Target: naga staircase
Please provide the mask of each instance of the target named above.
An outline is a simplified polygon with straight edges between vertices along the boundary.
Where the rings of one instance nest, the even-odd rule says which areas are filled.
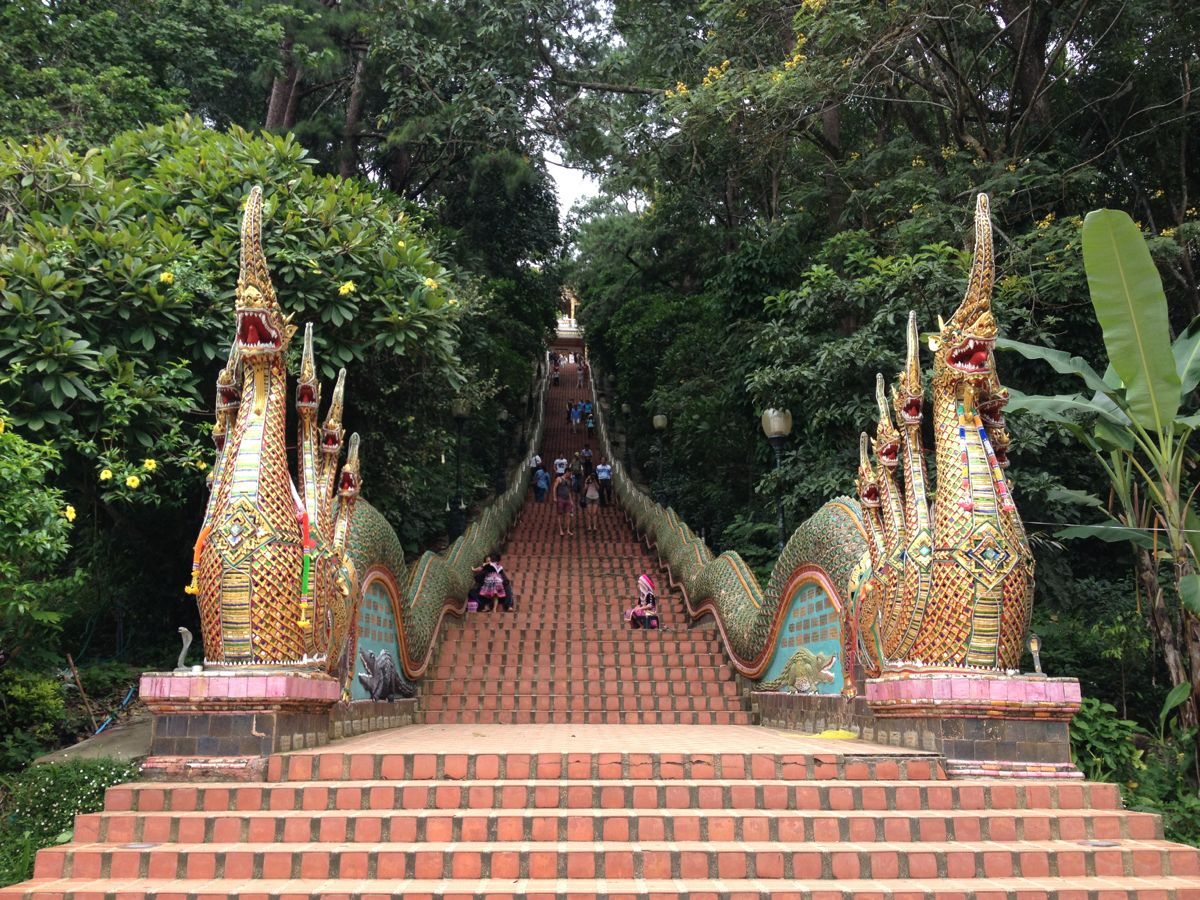
[[[552,497],[538,504],[530,496],[504,548],[502,561],[513,582],[516,604],[512,614],[499,610],[468,615],[459,633],[452,625],[429,676],[421,683],[420,702],[426,723],[750,724],[750,716],[714,627],[687,628],[679,594],[668,590],[655,559],[631,531],[623,513],[614,505],[589,510],[590,520],[580,510],[572,521],[573,535],[562,535]],[[573,432],[566,413],[568,402],[590,398],[590,388],[578,389],[575,364],[563,364],[559,385],[548,388],[542,456],[548,472],[559,455],[569,460],[588,443],[600,462],[599,442],[589,439],[582,424]],[[660,630],[632,630],[622,617],[637,597],[636,580],[641,573],[651,573],[660,590]],[[558,350],[581,352],[581,345],[563,344]]]
[[[620,614],[633,600],[637,574],[658,569],[616,508],[597,510],[596,533],[576,519],[574,537],[559,537],[553,506],[529,500],[506,545],[504,560],[517,592],[516,612],[476,613],[448,631],[419,696],[426,724],[351,738],[324,748],[271,756],[259,782],[134,783],[109,789],[103,813],[78,817],[73,843],[40,851],[33,881],[0,890],[0,900],[268,898],[381,900],[388,897],[605,898],[806,898],[828,900],[1200,900],[1200,851],[1163,841],[1159,817],[1124,810],[1115,785],[1014,778],[948,780],[940,756],[862,742],[824,740],[752,726],[714,630],[686,626],[678,598],[660,587],[662,631],[631,631]],[[572,454],[585,440],[565,420],[565,400],[577,396],[573,366],[563,366],[561,386],[551,389],[543,458]]]

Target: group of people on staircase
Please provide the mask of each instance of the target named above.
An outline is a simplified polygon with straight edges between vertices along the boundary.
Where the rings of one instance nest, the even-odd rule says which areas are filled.
[[[588,532],[597,530],[595,509],[612,504],[612,467],[604,456],[594,465],[594,453],[586,443],[581,450],[576,452],[569,462],[564,454],[553,461],[553,477],[545,467],[541,455],[535,453],[530,462],[535,503],[545,503],[548,494],[552,494],[558,514],[560,534],[574,535],[572,528],[576,507],[582,511]]]

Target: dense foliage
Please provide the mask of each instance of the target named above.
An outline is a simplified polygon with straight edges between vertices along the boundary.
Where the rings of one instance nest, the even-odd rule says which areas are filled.
[[[989,192],[997,231],[996,315],[1006,336],[1099,361],[1104,355],[1083,271],[1080,233],[1086,212],[1100,206],[1128,209],[1139,221],[1165,282],[1169,328],[1179,335],[1200,310],[1196,278],[1200,168],[1192,151],[1198,123],[1191,87],[1197,22],[1175,1],[951,4],[934,0],[868,5],[841,0],[806,0],[788,4],[711,0],[691,4],[617,3],[611,20],[620,37],[604,63],[609,78],[660,89],[652,96],[584,97],[595,113],[591,131],[569,145],[570,157],[605,171],[604,196],[579,212],[578,254],[572,276],[593,350],[615,377],[613,409],[629,408],[630,455],[657,481],[657,441],[649,420],[660,411],[671,421],[662,441],[664,490],[682,515],[721,548],[769,545],[777,488],[792,528],[832,495],[852,489],[857,433],[872,424],[874,372],[895,374],[903,348],[903,316],[914,308],[925,332],[956,307],[965,284],[972,195]],[[1058,536],[1063,525],[1100,519],[1076,504],[1081,494],[1108,497],[1107,479],[1086,450],[1057,424],[1014,413],[1013,483],[1034,541],[1040,571],[1034,619],[1052,672],[1081,676],[1086,691],[1136,715],[1153,715],[1172,683],[1128,554]],[[1050,369],[1010,353],[998,357],[1001,380],[1028,393],[1057,394],[1074,387]],[[778,473],[756,415],[770,405],[791,408],[797,423]],[[1194,447],[1184,468],[1183,496],[1196,488]],[[1175,602],[1180,627],[1200,627]],[[1181,415],[1196,411],[1193,396],[1185,397]]]
[[[100,759],[36,766],[19,775],[0,780],[0,886],[28,879],[32,874],[36,851],[45,846],[70,840],[76,815],[97,812],[103,808],[104,791],[110,786],[136,779],[138,772],[137,764]]]

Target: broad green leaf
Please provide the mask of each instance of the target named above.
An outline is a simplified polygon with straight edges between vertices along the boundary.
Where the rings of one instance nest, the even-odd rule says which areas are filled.
[[[1088,525],[1076,525],[1056,531],[1055,536],[1061,538],[1095,538],[1113,543],[1131,542],[1140,547],[1147,549],[1153,549],[1154,543],[1152,536],[1143,530],[1121,525],[1112,519],[1112,524]]]
[[[1104,509],[1104,505],[1096,495],[1083,491],[1059,487],[1049,491],[1047,495],[1048,499],[1067,502],[1082,506]]]
[[[1192,615],[1200,617],[1200,574],[1193,573],[1179,578],[1178,587],[1181,603]]]
[[[1094,431],[1097,442],[1108,450],[1117,449],[1132,453],[1134,449],[1134,442],[1132,433],[1126,425],[1114,423],[1104,419],[1100,419],[1096,423]]]
[[[1200,383],[1200,316],[1196,316],[1184,332],[1177,337],[1172,347],[1177,371],[1181,384],[1181,395],[1187,397]]]
[[[1160,729],[1164,727],[1167,718],[1171,711],[1178,707],[1190,697],[1192,692],[1192,688],[1190,683],[1185,681],[1175,686],[1168,694],[1159,715]]]
[[[1114,210],[1098,210],[1087,214],[1082,231],[1084,260],[1092,302],[1103,331],[1103,339],[1113,368],[1126,386],[1126,399],[1132,416],[1147,430],[1161,433],[1170,428],[1180,403],[1180,380],[1171,351],[1166,300],[1159,275],[1140,231],[1126,213]]]
[[[1026,411],[1038,416],[1056,421],[1068,414],[1083,416],[1096,416],[1110,421],[1118,425],[1122,424],[1109,410],[1091,400],[1079,395],[1057,395],[1051,396],[1027,395],[1015,390],[1010,390],[1010,397],[1007,409],[1014,411]]]
[[[1060,374],[1073,375],[1082,378],[1089,388],[1096,392],[1107,393],[1112,389],[1087,361],[1077,356],[1072,356],[1065,352],[1005,338],[998,338],[995,343],[996,348],[1015,351],[1028,359],[1044,361]]]

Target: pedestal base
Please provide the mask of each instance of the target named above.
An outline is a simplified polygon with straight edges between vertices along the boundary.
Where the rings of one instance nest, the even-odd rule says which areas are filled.
[[[1070,758],[1069,722],[1080,705],[1080,691],[1077,679],[953,670],[928,671],[899,671],[866,681],[865,699],[876,719],[876,729],[914,732],[933,741],[944,756],[948,774],[955,776],[1082,778]]]
[[[319,672],[247,670],[214,670],[194,672],[146,673],[141,677],[140,695],[152,715],[151,756],[144,765],[145,774],[167,777],[213,777],[223,780],[260,777],[267,756],[275,752],[319,746],[329,741],[330,709],[340,698],[340,686],[334,678]]]

